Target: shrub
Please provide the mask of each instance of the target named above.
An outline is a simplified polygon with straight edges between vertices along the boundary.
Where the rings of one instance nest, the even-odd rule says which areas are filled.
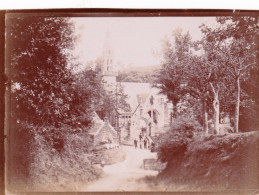
[[[7,189],[10,191],[20,188],[23,188],[28,183],[30,172],[30,167],[29,165],[33,162],[34,156],[31,152],[33,149],[33,140],[30,138],[34,136],[33,130],[33,126],[28,124],[22,124],[18,123],[14,120],[11,122],[13,122],[11,128],[9,132],[8,142],[7,165],[7,171],[6,169],[7,177]]]
[[[52,191],[77,190],[81,186],[85,185],[89,182],[93,181],[97,179],[102,175],[102,171],[96,167],[93,167],[87,157],[87,135],[84,136],[75,134],[68,135],[64,136],[62,150],[55,148],[55,145],[48,145],[49,141],[45,139],[45,137],[40,134],[36,134],[34,138],[35,142],[34,157],[35,155],[34,161],[31,165],[31,174],[30,176],[33,188],[30,190],[37,191]]]
[[[189,130],[193,132],[193,134],[196,134],[202,132],[203,129],[202,128],[201,124],[195,119],[191,117],[189,117],[185,115],[179,115],[174,121],[171,128],[173,130],[178,131],[180,130],[189,131]]]
[[[180,143],[176,144],[168,144],[168,151],[164,152],[164,156],[169,152],[174,155],[175,158],[169,157],[166,169],[161,172],[157,177],[157,181],[161,182],[162,181],[166,183],[166,186],[172,186],[174,191],[174,185],[179,186],[187,186],[186,190],[194,189],[195,190],[216,190],[216,192],[220,194],[219,190],[232,189],[230,190],[238,189],[237,194],[240,189],[258,189],[259,183],[259,178],[258,174],[259,166],[258,160],[259,154],[259,133],[255,131],[256,132],[234,134],[218,135],[195,136],[192,140],[186,142],[189,147],[185,150],[179,146],[185,145]],[[177,149],[182,151],[176,152]]]
[[[173,158],[178,158],[184,155],[187,149],[188,145],[188,144],[193,137],[195,133],[195,129],[192,124],[191,124],[184,123],[180,125],[178,124],[174,126],[167,132],[166,133],[159,136],[156,141],[158,145],[158,158],[163,162],[167,162],[171,160]]]
[[[14,133],[12,145],[13,149],[12,155],[8,158],[8,190],[13,192],[30,191],[59,191],[76,190],[86,184],[99,178],[102,174],[102,170],[91,165],[91,163],[88,159],[88,153],[91,143],[89,140],[89,136],[86,132],[72,131],[63,127],[58,129],[51,126],[39,127],[27,124],[18,124],[15,128],[16,132]]]

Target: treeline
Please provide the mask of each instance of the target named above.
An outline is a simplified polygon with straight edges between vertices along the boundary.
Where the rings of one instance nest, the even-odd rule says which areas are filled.
[[[231,189],[258,189],[258,175],[253,173],[258,172],[257,160],[259,153],[254,148],[258,148],[258,135],[259,125],[258,120],[259,108],[258,87],[259,77],[257,44],[258,46],[257,17],[240,16],[236,17],[216,17],[217,25],[216,29],[205,25],[201,25],[202,39],[193,42],[189,33],[184,33],[179,29],[173,32],[173,36],[166,38],[164,42],[162,67],[157,73],[155,86],[172,101],[174,105],[173,124],[167,132],[156,137],[155,141],[157,145],[158,158],[163,162],[167,162],[167,166],[157,177],[149,178],[150,182],[157,183],[168,190],[184,189],[188,190],[213,191]],[[229,134],[220,130],[220,119],[229,116],[236,134]],[[257,132],[242,133],[237,132],[256,131]]]
[[[120,72],[117,77],[117,82],[131,82],[148,83],[153,82],[155,79],[154,75],[153,74],[153,73],[146,71],[148,72],[129,71],[131,72]]]
[[[73,24],[68,18],[22,15],[16,15],[8,14],[6,28],[6,72],[8,79],[6,92],[7,96],[7,122],[6,129],[8,133],[7,180],[7,189],[12,190],[50,190],[76,189],[77,185],[91,181],[99,177],[102,172],[96,168],[92,167],[90,162],[85,156],[92,146],[88,131],[91,127],[93,111],[110,112],[119,107],[115,102],[115,93],[105,91],[101,76],[100,71],[89,68],[79,72],[75,71],[81,66],[71,54],[76,41]],[[124,98],[122,93],[120,98]]]
[[[163,47],[163,56],[162,67],[157,73],[155,87],[160,88],[161,92],[166,95],[172,102],[174,106],[174,119],[180,114],[181,106],[187,103],[193,108],[193,115],[203,126],[203,131],[208,134],[209,128],[208,121],[212,117],[214,133],[219,134],[219,129],[220,117],[229,116],[233,122],[234,132],[257,130],[259,124],[257,118],[259,112],[258,85],[259,78],[257,45],[258,45],[257,17],[249,16],[236,16],[234,17],[216,17],[217,27],[212,28],[203,24],[199,27],[202,33],[202,38],[197,41],[193,41],[189,32],[185,33],[178,29],[173,32],[172,37],[166,37]]]

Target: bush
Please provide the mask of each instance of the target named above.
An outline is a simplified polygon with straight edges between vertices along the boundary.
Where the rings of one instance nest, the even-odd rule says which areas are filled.
[[[228,189],[234,190],[235,188],[239,193],[241,189],[258,189],[259,183],[259,178],[258,174],[259,166],[258,160],[259,154],[259,132],[254,132],[222,135],[196,136],[189,142],[172,144],[169,143],[168,149],[164,153],[163,157],[169,153],[175,155],[173,156],[167,157],[167,167],[158,175],[157,180],[158,182],[164,181],[166,186],[186,186],[185,190],[214,190],[218,193],[223,190]],[[188,144],[188,147],[183,148]]]
[[[158,158],[163,162],[167,162],[171,160],[173,158],[180,158],[178,157],[183,156],[187,149],[188,145],[188,144],[193,137],[196,131],[195,126],[194,128],[192,124],[183,123],[179,125],[179,123],[175,125],[167,132],[166,133],[161,135],[155,140],[158,146]]]
[[[181,130],[186,131],[192,131],[193,134],[197,134],[202,132],[203,130],[203,129],[200,123],[195,119],[185,115],[181,115],[177,117],[173,122],[171,129],[177,131]]]
[[[96,167],[91,166],[91,162],[87,159],[87,147],[83,147],[86,145],[87,139],[81,135],[73,134],[69,136],[67,135],[63,141],[64,145],[61,151],[52,146],[47,144],[48,142],[42,135],[38,134],[34,137],[35,143],[35,151],[34,149],[35,157],[34,161],[31,165],[31,173],[30,177],[32,181],[33,191],[57,191],[78,190],[81,186],[85,185],[89,182],[93,181],[97,179],[102,175],[102,171]]]
[[[31,139],[34,135],[33,130],[33,126],[28,124],[21,124],[16,122],[18,121],[14,120],[13,119],[11,128],[9,131],[8,143],[7,164],[7,171],[6,169],[7,177],[6,187],[10,191],[14,190],[18,188],[23,188],[28,182],[31,170],[29,165],[33,162],[34,156],[31,152],[34,148],[33,144],[33,140]]]
[[[12,146],[15,150],[8,162],[10,171],[8,177],[8,190],[13,192],[30,191],[60,191],[77,190],[88,183],[97,179],[102,175],[102,170],[96,167],[92,166],[88,158],[88,152],[91,145],[89,134],[80,132],[69,133],[67,129],[56,129],[50,126],[48,127],[37,127],[32,125],[24,124],[16,127],[17,131],[12,138],[16,140]]]

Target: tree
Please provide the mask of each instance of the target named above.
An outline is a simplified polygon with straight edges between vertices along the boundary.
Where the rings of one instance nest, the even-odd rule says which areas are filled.
[[[259,68],[251,68],[250,71],[249,75],[250,75],[248,79],[244,80],[242,85],[241,85],[241,100],[240,117],[240,121],[239,126],[240,130],[245,131],[258,130],[259,124],[258,117],[257,117],[259,113],[259,85],[258,87],[259,79]],[[247,101],[246,100],[246,104],[242,103],[244,98],[242,98],[243,97],[242,92],[246,92],[244,93],[248,95],[245,97],[249,97],[249,101]],[[247,104],[247,103],[251,103],[249,104]]]
[[[177,115],[177,104],[180,100],[183,93],[183,87],[182,87],[185,83],[185,72],[186,64],[188,64],[190,59],[191,53],[190,46],[191,48],[191,38],[189,34],[190,33],[182,34],[182,30],[178,29],[173,32],[174,40],[173,45],[167,37],[164,42],[163,51],[162,50],[163,55],[162,68],[158,72],[156,76],[156,80],[154,86],[160,89],[160,93],[165,94],[168,98],[173,103],[173,107],[174,111],[173,113],[174,119]]]
[[[235,113],[235,131],[238,132],[239,114],[240,101],[242,100],[241,105],[247,107],[242,111],[251,109],[254,102],[248,98],[249,92],[241,87],[241,82],[252,84],[250,77],[252,72],[256,71],[256,50],[256,29],[257,21],[255,17],[220,17],[216,19],[221,25],[214,29],[204,25],[200,26],[203,36],[201,40],[193,44],[188,33],[183,36],[179,30],[174,33],[174,42],[172,43],[166,38],[163,51],[163,57],[162,68],[158,73],[156,87],[160,88],[162,94],[167,95],[168,99],[172,101],[174,105],[174,114],[177,114],[177,104],[185,95],[189,95],[203,103],[204,123],[204,131],[208,133],[207,113],[210,109],[210,103],[212,105],[214,116],[213,116],[215,132],[219,134],[219,124],[220,114],[225,113]],[[232,100],[235,96],[235,102]]]
[[[69,22],[67,18],[58,18],[34,16],[15,16],[9,15],[7,21],[7,66],[10,70],[8,74],[10,84],[12,88],[11,99],[13,105],[12,110],[15,114],[16,119],[27,120],[35,124],[52,124],[63,121],[69,115],[71,102],[71,96],[66,91],[68,87],[73,81],[73,76],[70,70],[67,68],[68,64],[72,59],[69,52],[73,47],[74,40],[72,23]]]
[[[121,111],[125,112],[129,112],[130,110],[130,106],[127,102],[126,100],[127,96],[124,92],[124,89],[120,82],[115,83],[117,84],[106,83],[102,78],[102,70],[103,64],[104,62],[102,57],[100,57],[96,59],[95,64],[95,71],[98,75],[99,88],[98,92],[99,93],[95,96],[99,98],[95,100],[94,107],[94,108],[100,117],[100,118],[104,119],[104,117],[106,117],[110,118],[110,123],[111,121],[112,125],[117,127],[118,123],[118,115]]]
[[[91,114],[95,111],[96,107],[96,106],[102,97],[102,92],[104,89],[103,87],[101,78],[98,72],[90,68],[77,73],[74,76],[76,80],[70,86],[67,90],[67,91],[70,95],[72,97],[71,102],[71,107],[70,105],[71,112],[74,114],[73,121],[69,117],[68,122],[75,127],[84,128],[88,126],[91,122]]]
[[[191,41],[191,37],[188,33],[184,34],[179,30],[174,32],[174,45],[172,45],[168,39],[165,40],[164,51],[163,49],[164,59],[163,66],[158,75],[158,78],[157,82],[161,85],[157,85],[161,90],[161,92],[167,95],[169,99],[173,101],[174,107],[174,116],[177,111],[177,103],[181,101],[181,99],[184,101],[191,101],[195,100],[197,105],[200,103],[203,105],[198,109],[202,111],[203,115],[203,119],[202,121],[204,129],[204,132],[208,133],[208,112],[210,108],[211,100],[211,92],[208,80],[209,71],[208,67],[206,63],[204,63],[204,58],[200,55],[201,51],[200,42],[195,43]]]
[[[234,128],[235,132],[239,132],[239,115],[241,88],[241,81],[249,77],[250,69],[256,66],[256,37],[257,21],[256,17],[248,16],[237,16],[235,17],[218,17],[217,22],[221,24],[217,29],[213,30],[212,34],[215,34],[215,38],[222,46],[222,54],[224,54],[226,69],[232,79],[235,83],[236,92],[235,115],[235,119]]]
[[[220,109],[220,100],[219,102],[220,92],[222,92],[225,88],[225,84],[229,77],[226,70],[226,63],[225,52],[224,50],[225,48],[218,39],[218,38],[217,34],[215,34],[213,29],[203,24],[200,28],[203,34],[203,37],[200,43],[201,43],[203,53],[202,58],[202,62],[206,65],[208,72],[208,82],[210,86],[213,95],[214,123],[215,132],[219,135],[219,129]]]
[[[74,40],[73,31],[73,27],[68,18],[25,15],[8,14],[6,21],[6,67],[8,79],[8,116],[8,155],[7,159],[8,163],[8,181],[16,179],[21,180],[29,179],[30,169],[30,165],[34,161],[37,149],[36,146],[40,148],[42,146],[35,139],[40,136],[45,138],[46,148],[59,152],[64,148],[64,137],[68,137],[71,133],[80,130],[89,125],[90,115],[80,118],[84,109],[90,109],[91,105],[81,101],[85,92],[78,90],[75,76],[69,67],[75,64],[70,52],[73,48]],[[85,107],[79,109],[81,102]],[[54,154],[49,151],[49,155]]]
[[[208,123],[208,114],[211,109],[211,107],[213,100],[213,96],[208,79],[209,71],[207,64],[203,62],[203,56],[193,55],[192,58],[191,63],[190,63],[186,65],[187,67],[185,73],[186,84],[184,87],[185,93],[191,96],[191,97],[195,98],[197,105],[199,101],[200,102],[202,106],[199,110],[202,110],[202,118],[203,130],[207,135],[209,130]]]

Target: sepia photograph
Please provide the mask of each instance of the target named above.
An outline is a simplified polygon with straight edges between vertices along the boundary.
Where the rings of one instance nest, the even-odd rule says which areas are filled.
[[[6,194],[72,192],[184,192],[224,194],[259,194],[259,82],[258,49],[259,32],[258,11],[242,12],[221,11],[215,12],[206,11],[146,10],[97,11],[58,13],[9,11],[5,15],[5,146],[5,182]]]

